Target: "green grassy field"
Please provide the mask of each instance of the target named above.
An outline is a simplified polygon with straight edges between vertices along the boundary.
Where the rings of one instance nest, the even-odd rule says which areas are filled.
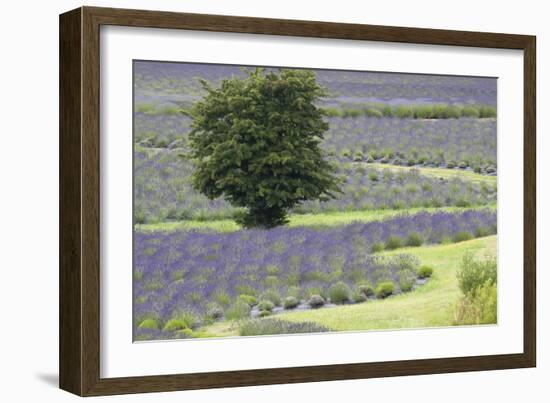
[[[366,222],[377,221],[397,216],[403,214],[413,214],[421,212],[458,212],[475,209],[496,209],[496,205],[463,208],[455,207],[427,208],[412,208],[400,210],[381,209],[377,210],[356,211],[327,213],[307,214],[296,214],[289,217],[290,221],[288,226],[292,227],[305,226],[330,226],[348,224],[354,222]],[[143,232],[156,231],[165,231],[188,230],[195,229],[202,230],[206,229],[221,232],[230,232],[239,230],[242,227],[230,219],[220,220],[204,221],[192,220],[165,222],[149,224],[135,224],[135,230]]]
[[[473,252],[477,257],[496,256],[497,250],[497,237],[496,235],[458,243],[400,249],[396,251],[380,253],[384,255],[407,253],[417,256],[423,264],[432,266],[434,270],[432,278],[424,285],[411,292],[381,300],[332,308],[278,314],[276,318],[297,322],[306,321],[314,322],[338,331],[374,330],[449,326],[453,325],[453,310],[461,294],[457,285],[456,272],[466,251]],[[220,322],[198,331],[201,337],[215,337],[238,336],[238,328],[229,322]]]

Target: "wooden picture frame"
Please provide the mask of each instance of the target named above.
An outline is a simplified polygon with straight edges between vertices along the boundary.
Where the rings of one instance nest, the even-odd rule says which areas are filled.
[[[536,363],[536,60],[536,42],[534,36],[366,25],[240,17],[87,7],[82,7],[60,15],[60,284],[60,388],[81,396],[103,395],[321,381],[534,367]],[[102,25],[160,28],[342,39],[523,50],[524,54],[524,182],[523,353],[498,355],[298,367],[119,378],[100,378],[100,280],[99,275],[100,221],[99,120],[100,29]]]

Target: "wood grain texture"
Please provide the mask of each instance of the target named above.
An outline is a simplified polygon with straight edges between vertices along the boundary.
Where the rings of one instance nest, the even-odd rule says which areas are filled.
[[[531,367],[536,364],[536,292],[536,151],[535,132],[536,96],[535,92],[536,58],[535,40],[533,36],[318,22],[133,10],[83,7],[60,16],[60,388],[84,396],[194,389],[321,381]],[[100,227],[100,198],[99,71],[99,38],[101,25],[112,25],[327,38],[494,48],[519,49],[524,50],[524,173],[524,353],[517,354],[318,366],[120,378],[100,378]]]
[[[82,359],[82,335],[81,286],[82,282],[81,251],[81,168],[80,164],[81,154],[81,39],[81,10],[78,9],[60,16],[59,60],[60,64],[59,81],[60,102],[59,107],[59,125],[60,129],[59,146],[59,178],[60,182],[59,205],[59,262],[60,266],[59,279],[59,324],[60,328],[59,353],[60,388],[81,395]]]

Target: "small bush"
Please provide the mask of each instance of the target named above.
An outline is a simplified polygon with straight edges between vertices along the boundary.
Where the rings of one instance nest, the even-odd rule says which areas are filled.
[[[249,316],[251,308],[250,308],[249,304],[239,299],[234,303],[226,310],[225,315],[226,319],[231,320],[239,320]]]
[[[367,296],[363,293],[357,290],[353,292],[352,297],[353,302],[357,303],[361,303],[366,301],[368,300]]]
[[[433,268],[429,266],[423,265],[425,266],[421,266],[417,271],[417,276],[422,279],[431,277],[433,273]]]
[[[198,322],[198,318],[193,313],[186,311],[182,311],[176,313],[166,324],[163,329],[166,331],[180,330],[188,328],[190,329],[194,327]]]
[[[394,109],[393,113],[395,117],[400,118],[413,118],[414,114],[413,110],[410,106],[404,105],[399,105]]]
[[[214,321],[219,319],[223,317],[224,312],[222,307],[217,304],[213,303],[209,304],[207,308],[206,315],[207,320]]]
[[[400,237],[396,236],[389,236],[386,241],[385,244],[385,249],[389,250],[393,250],[398,248],[403,247],[404,244],[402,239]]]
[[[468,165],[465,161],[461,161],[460,163],[459,161],[458,168],[461,169],[465,169],[469,166]]]
[[[362,284],[358,285],[358,291],[363,294],[367,297],[370,297],[374,295],[375,293],[373,287],[369,284]]]
[[[267,310],[263,310],[261,311],[260,311],[258,315],[261,319],[263,317],[270,316],[272,313],[272,311]]]
[[[365,115],[368,117],[372,117],[381,118],[384,116],[382,112],[380,110],[372,108],[369,108],[365,110]]]
[[[473,235],[471,232],[467,231],[459,231],[461,232],[457,232],[453,237],[453,241],[456,242],[461,242],[473,239]]]
[[[271,289],[273,290],[268,290],[261,294],[261,298],[259,299],[271,301],[275,306],[281,306],[282,300],[281,302],[281,297],[278,291]]]
[[[255,306],[257,304],[257,300],[255,296],[244,294],[240,294],[242,295],[239,295],[238,299],[246,303],[251,307]]]
[[[341,304],[345,303],[349,301],[351,297],[351,290],[349,286],[345,283],[340,281],[332,285],[329,289],[329,295],[331,302],[337,304]]]
[[[395,286],[394,286],[393,282],[388,281],[386,282],[382,282],[377,285],[375,293],[377,298],[383,299],[393,294],[395,290]]]
[[[159,327],[158,322],[154,319],[149,318],[142,321],[141,322],[138,327],[139,329],[158,330]]]
[[[308,301],[308,305],[312,308],[318,308],[322,307],[325,303],[325,300],[319,295],[315,294],[310,297]]]
[[[463,257],[461,265],[457,273],[458,282],[461,290],[465,296],[475,296],[477,290],[487,285],[491,285],[496,284],[497,276],[497,264],[495,259],[493,258],[485,260],[476,260],[471,253],[466,253]]]
[[[412,290],[415,283],[415,277],[413,276],[409,273],[401,273],[399,277],[399,285],[402,292],[408,292]]]
[[[374,242],[371,247],[371,253],[375,253],[380,252],[384,250],[384,244],[381,242]]]
[[[274,306],[274,304],[269,300],[262,300],[258,303],[257,307],[261,313],[261,311],[267,311],[271,312],[273,310]]]
[[[463,117],[472,118],[479,118],[479,109],[471,106],[467,106],[462,109],[461,113]]]
[[[292,296],[289,296],[285,298],[283,305],[284,309],[292,309],[296,308],[299,304],[299,300],[296,298]]]
[[[446,166],[448,169],[452,169],[456,167],[456,163],[453,161],[451,161],[447,163]]]
[[[487,284],[482,287],[478,288],[476,294],[464,296],[455,308],[454,319],[454,325],[461,325],[497,324],[497,288],[496,284]]]
[[[378,175],[377,171],[370,171],[368,174],[368,176],[369,180],[374,182],[378,181]]]
[[[423,240],[421,235],[417,232],[413,232],[408,235],[406,243],[407,246],[417,247],[422,245],[423,244]]]

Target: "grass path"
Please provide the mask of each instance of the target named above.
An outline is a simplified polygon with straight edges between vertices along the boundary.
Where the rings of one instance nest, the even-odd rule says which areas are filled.
[[[487,255],[496,255],[496,236],[491,236],[459,243],[451,244],[401,249],[391,252],[383,252],[382,254],[389,255],[397,253],[407,253],[417,256],[423,264],[431,265],[434,269],[434,274],[428,283],[409,294],[403,294],[383,300],[367,303],[321,310],[297,312],[279,315],[281,319],[293,321],[313,321],[336,330],[360,330],[414,328],[452,325],[453,309],[460,295],[456,277],[456,272],[461,262],[462,255],[468,250],[480,257]]]
[[[413,167],[385,164],[377,162],[363,164],[367,167],[370,167],[378,169],[389,169],[395,172],[407,171],[414,169],[418,170],[421,175],[445,179],[450,180],[448,179],[458,178],[462,180],[479,184],[485,183],[492,186],[497,184],[497,176],[492,176],[479,174],[472,171],[460,169],[453,169],[429,167]]]
[[[289,217],[290,221],[288,226],[292,227],[303,226],[330,226],[348,224],[354,222],[366,222],[377,221],[393,217],[404,214],[413,214],[421,212],[458,212],[475,209],[496,209],[495,205],[465,208],[453,207],[429,208],[422,207],[399,210],[382,209],[374,210],[342,212],[292,215]],[[206,229],[215,230],[219,232],[230,232],[242,229],[235,221],[228,219],[223,220],[202,221],[192,220],[165,222],[150,224],[139,224],[135,225],[135,230],[140,232],[169,231],[199,229]]]
[[[475,253],[477,257],[494,256],[497,250],[497,239],[495,235],[459,243],[400,249],[396,251],[380,253],[384,255],[389,255],[401,253],[407,253],[417,256],[423,264],[431,265],[434,269],[433,277],[423,286],[410,293],[400,295],[383,300],[325,309],[278,314],[274,317],[294,322],[311,321],[338,331],[371,330],[448,326],[452,325],[454,307],[461,294],[457,285],[456,273],[464,253],[468,251]],[[238,336],[238,329],[229,322],[220,322],[202,330],[202,337],[215,337]]]

